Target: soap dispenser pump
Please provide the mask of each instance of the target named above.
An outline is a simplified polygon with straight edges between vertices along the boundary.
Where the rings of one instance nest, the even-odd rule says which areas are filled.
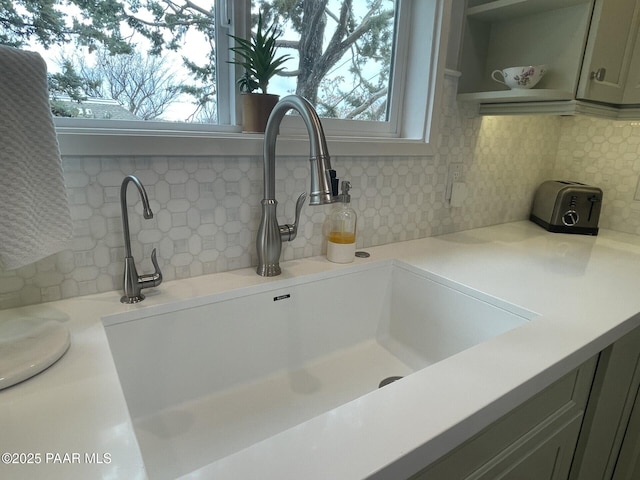
[[[341,184],[341,193],[338,197],[339,204],[332,210],[329,220],[329,229],[327,247],[327,259],[335,263],[349,263],[353,261],[355,257],[356,243],[356,231],[357,217],[356,213],[350,206],[350,197],[349,192],[351,185],[349,181],[343,181]]]

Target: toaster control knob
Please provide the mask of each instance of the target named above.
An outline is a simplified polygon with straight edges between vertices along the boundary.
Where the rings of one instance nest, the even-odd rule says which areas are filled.
[[[579,220],[579,216],[577,212],[574,210],[569,210],[562,215],[562,220],[565,226],[573,226],[577,224]]]

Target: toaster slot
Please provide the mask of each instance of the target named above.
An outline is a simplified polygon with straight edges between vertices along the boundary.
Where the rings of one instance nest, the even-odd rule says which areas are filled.
[[[590,207],[588,217],[588,221],[591,222],[593,213],[594,212],[595,204],[601,200],[594,194],[590,196],[589,196],[588,200],[590,203]]]

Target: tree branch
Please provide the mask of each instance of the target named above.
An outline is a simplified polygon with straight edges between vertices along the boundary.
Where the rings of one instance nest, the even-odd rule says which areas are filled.
[[[201,23],[202,19],[196,16],[195,13],[184,13],[190,11],[199,13],[209,19],[214,19],[214,12],[201,7],[190,0],[185,0],[184,4],[180,5],[169,0],[165,0],[166,7],[163,12],[166,16],[166,12],[169,8],[175,15],[181,15],[188,16],[189,20],[176,21],[171,25],[178,26],[192,26]],[[165,21],[156,21],[146,20],[137,16],[133,13],[126,13],[127,17],[147,26],[161,28],[168,28],[169,24]]]
[[[377,0],[372,6],[356,29],[352,32],[345,36],[348,31],[346,25],[338,26],[321,59],[317,61],[317,66],[324,74],[343,54],[352,45],[370,29],[372,24],[376,22],[389,20],[394,14],[393,10],[384,10],[378,14],[374,14],[381,4],[383,0]],[[351,0],[345,0],[342,6],[340,17],[340,22],[348,22],[348,10],[345,5],[351,4]]]
[[[349,113],[346,117],[348,119],[352,119],[369,108],[372,105],[379,99],[387,95],[388,90],[389,89],[385,87],[376,92],[369,97],[368,97],[367,101]]]
[[[283,77],[296,77],[300,74],[300,70],[298,69],[296,70],[289,70],[283,71],[278,73],[278,76]]]
[[[393,18],[394,13],[393,10],[387,10],[380,12],[380,14],[373,16],[372,14],[373,10],[369,11],[360,24],[342,43],[348,46],[352,44],[368,31],[373,23],[383,20],[385,21]],[[377,4],[378,6],[382,0],[378,0]]]
[[[300,44],[299,40],[278,40],[277,39],[276,44],[277,47],[286,48],[297,50],[299,49],[300,45]]]
[[[352,5],[352,0],[344,0],[341,7],[339,19],[331,13],[331,18],[337,21],[337,26],[327,47],[327,52],[339,47],[340,44],[343,38],[348,35],[348,30],[347,26],[351,11]],[[369,11],[365,17],[369,15]]]
[[[193,2],[189,0],[186,0],[185,5],[185,6],[201,13],[206,16],[210,18],[214,18],[214,12],[211,10],[207,10],[199,6]]]

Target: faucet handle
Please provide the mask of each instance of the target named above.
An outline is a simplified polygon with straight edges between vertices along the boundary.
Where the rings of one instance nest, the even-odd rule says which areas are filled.
[[[138,282],[142,289],[143,288],[155,287],[161,284],[163,279],[162,274],[157,260],[156,249],[157,248],[153,248],[151,256],[151,260],[155,270],[153,274],[147,274],[138,276]]]
[[[300,214],[308,194],[302,193],[298,198],[296,203],[295,214],[295,219],[293,224],[279,225],[280,236],[282,241],[291,241],[296,238]]]
[[[338,195],[338,192],[339,180],[337,177],[336,171],[332,169],[330,171],[329,169],[329,174],[331,182],[332,196],[334,197]]]
[[[157,260],[156,249],[155,247],[152,251],[151,258],[152,263],[154,267],[154,276],[158,277],[159,281],[158,282],[155,286],[156,286],[161,283],[162,279],[162,274]]]

